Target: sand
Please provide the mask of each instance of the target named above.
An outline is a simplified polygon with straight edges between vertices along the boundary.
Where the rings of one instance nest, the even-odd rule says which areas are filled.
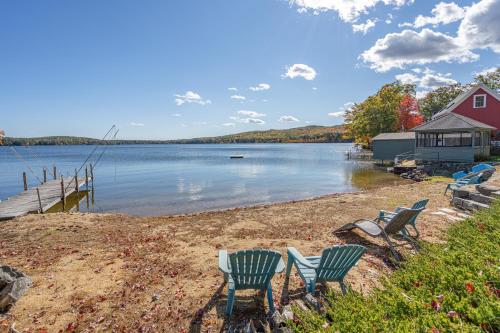
[[[361,218],[376,218],[380,209],[392,209],[400,205],[409,205],[423,197],[430,198],[428,209],[422,213],[418,222],[422,239],[431,242],[443,241],[444,231],[457,220],[445,214],[433,214],[441,208],[449,208],[449,197],[443,196],[445,183],[429,181],[381,188],[355,193],[332,195],[308,200],[182,216],[142,217],[114,214],[61,213],[27,216],[0,224],[0,262],[13,266],[27,273],[33,280],[33,286],[2,320],[14,323],[17,330],[29,332],[101,332],[105,331],[126,332],[218,332],[245,319],[264,317],[267,306],[254,291],[238,292],[233,318],[229,321],[224,315],[227,288],[218,269],[217,258],[219,248],[231,251],[259,247],[279,250],[286,260],[286,246],[293,246],[306,255],[319,255],[322,249],[337,244],[352,243],[361,244],[369,248],[358,265],[348,274],[346,282],[355,290],[366,293],[380,286],[380,277],[391,273],[394,268],[391,263],[389,250],[382,242],[368,238],[359,233],[350,233],[339,238],[331,232],[345,223]],[[290,280],[288,300],[303,295],[304,289],[294,269]],[[278,308],[282,297],[284,274],[273,278],[274,295]],[[399,247],[404,256],[412,256],[411,248]]]

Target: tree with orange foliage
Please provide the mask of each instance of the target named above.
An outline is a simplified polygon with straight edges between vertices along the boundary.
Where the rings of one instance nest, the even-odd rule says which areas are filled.
[[[5,135],[5,133],[1,128],[0,131],[0,145],[4,144],[3,143],[3,140],[2,140]]]
[[[423,123],[424,119],[423,115],[420,113],[417,99],[410,94],[406,94],[402,99],[399,106],[398,113],[398,129],[402,131],[407,131]]]

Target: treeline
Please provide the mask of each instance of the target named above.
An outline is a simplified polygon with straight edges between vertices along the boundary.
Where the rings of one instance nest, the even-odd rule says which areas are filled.
[[[494,90],[500,89],[500,68],[495,71],[475,76],[474,82],[463,85],[459,83],[441,87],[428,92],[421,98],[416,100],[416,84],[404,84],[398,81],[383,85],[375,94],[358,103],[354,104],[345,114],[346,126],[346,135],[360,145],[369,146],[372,138],[381,133],[407,131],[431,118],[435,114],[445,108],[457,96],[471,88],[473,84],[480,82]]]
[[[345,129],[343,125],[337,126],[311,126],[282,130],[277,130],[255,131],[215,137],[208,137],[188,139],[172,140],[102,140],[84,137],[57,136],[30,138],[19,138],[5,137],[3,141],[4,145],[14,146],[53,145],[114,145],[137,144],[215,144],[238,143],[323,143],[348,142],[351,140],[345,137]]]

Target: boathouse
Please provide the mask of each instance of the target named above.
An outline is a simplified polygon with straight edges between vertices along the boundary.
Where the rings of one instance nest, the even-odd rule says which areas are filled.
[[[396,156],[403,154],[413,154],[415,151],[415,132],[401,132],[399,133],[382,133],[378,135],[372,139],[373,159],[377,160],[386,161],[390,161],[394,160]]]

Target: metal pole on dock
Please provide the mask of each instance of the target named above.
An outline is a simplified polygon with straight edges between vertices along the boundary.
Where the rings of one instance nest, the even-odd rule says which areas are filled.
[[[39,213],[43,214],[43,209],[42,205],[41,200],[39,189],[38,187],[36,188],[38,200],[39,206]]]
[[[55,164],[53,167],[53,177],[55,181],[57,178],[57,170]]]
[[[61,178],[61,197],[63,209],[63,211],[65,210],[66,200],[64,185],[64,179],[62,175]]]
[[[43,171],[43,182],[46,183],[47,181],[47,170],[44,166]]]

